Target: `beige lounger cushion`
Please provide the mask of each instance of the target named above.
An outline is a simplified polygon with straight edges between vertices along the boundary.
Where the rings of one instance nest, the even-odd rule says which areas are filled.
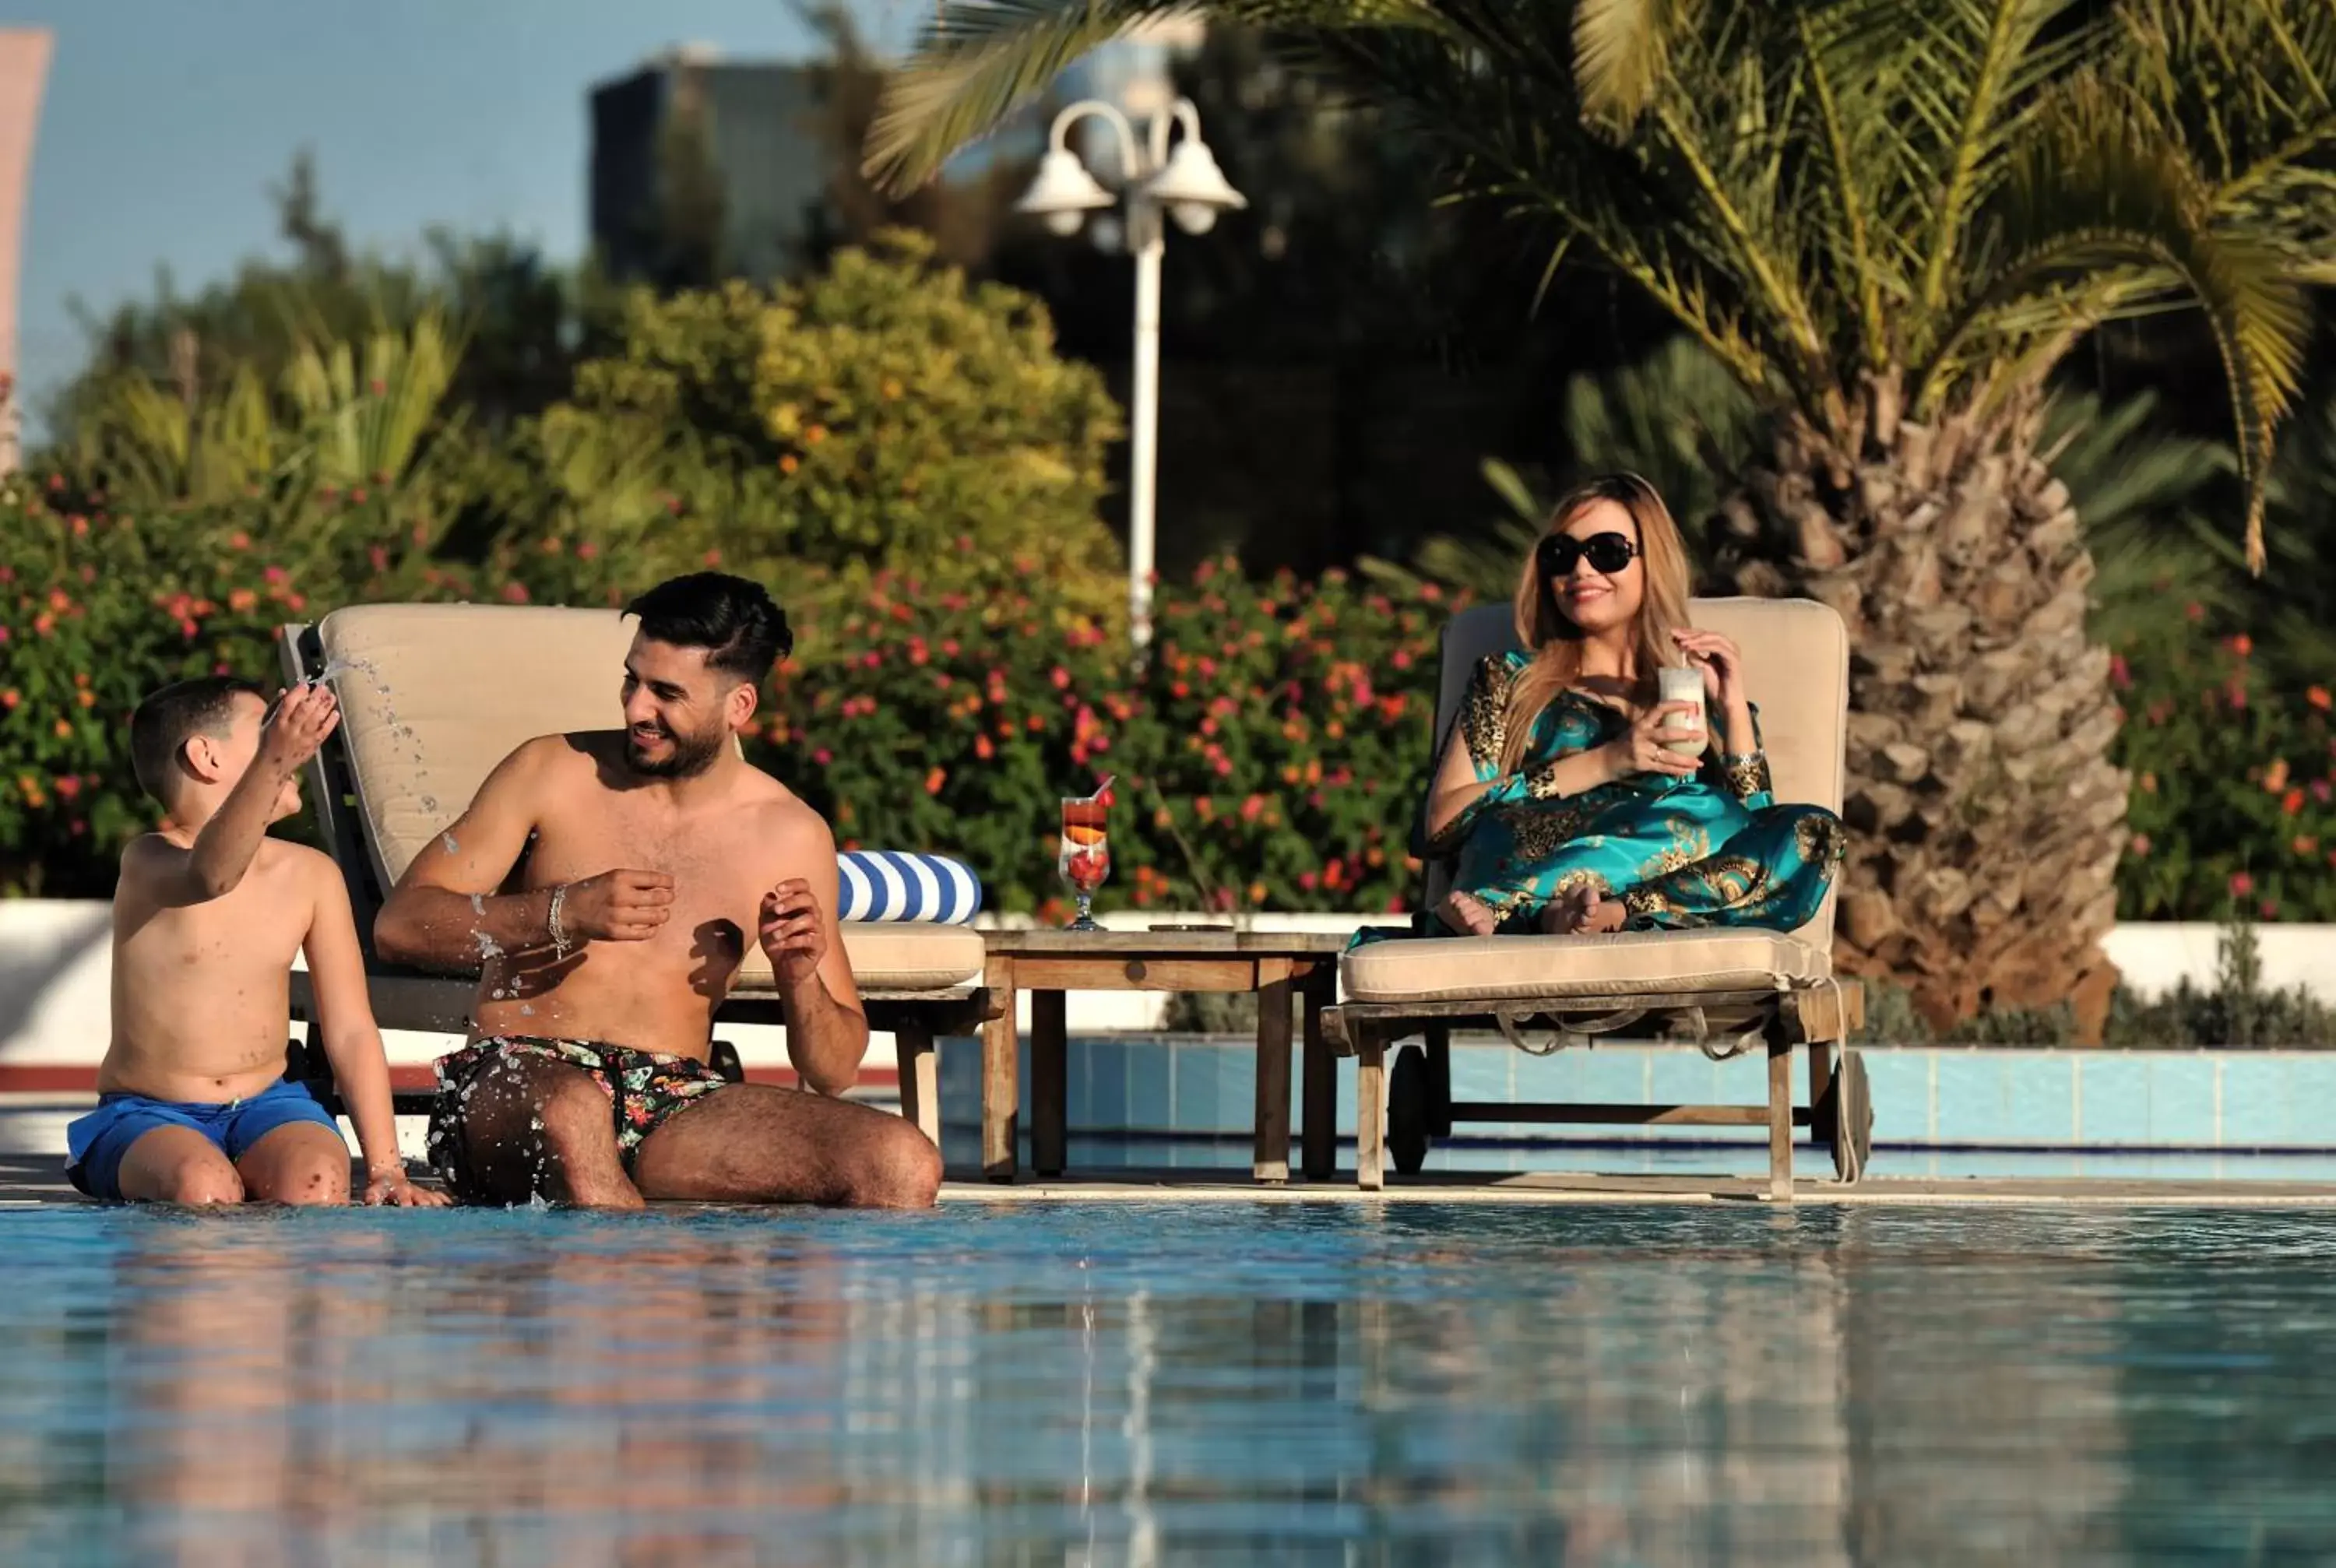
[[[1349,1003],[1395,1003],[1777,989],[1825,979],[1831,975],[1827,955],[1793,938],[1771,932],[1737,930],[1687,932],[1648,932],[1585,937],[1508,936],[1377,942],[1347,954],[1341,962],[1341,989]]]
[[[334,611],[316,626],[326,660],[352,667],[335,685],[343,706],[342,735],[352,765],[361,821],[381,886],[391,886],[424,843],[460,816],[492,768],[521,743],[541,734],[619,727],[623,662],[632,638],[631,626],[617,611],[558,608],[432,604],[359,606]],[[976,980],[983,967],[980,938],[963,929],[911,925],[877,926],[846,925],[845,945],[863,990],[937,990]],[[757,950],[740,980],[746,989],[768,989],[769,971]]]

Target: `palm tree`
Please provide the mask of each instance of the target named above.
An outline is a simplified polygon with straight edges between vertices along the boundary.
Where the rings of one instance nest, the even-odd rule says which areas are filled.
[[[1550,268],[1580,255],[1642,288],[1757,397],[1774,425],[1768,453],[1745,476],[1749,530],[1726,564],[1747,592],[1812,594],[1844,614],[1856,648],[1850,738],[1854,853],[1844,883],[1838,960],[1848,972],[1896,972],[1933,1020],[2070,997],[2097,1028],[2115,978],[2098,945],[2111,921],[2128,782],[2107,755],[2120,718],[2085,611],[2095,565],[2069,497],[2039,450],[2045,383],[2054,365],[2101,323],[2187,308],[2211,335],[2224,371],[2246,491],[2246,554],[2260,563],[2261,477],[2303,360],[2309,283],[2336,281],[2336,8],[2327,0],[949,0],[893,91],[868,146],[871,167],[899,182],[920,180],[1087,50],[1171,8],[1274,28],[1444,152],[1449,194],[1496,203],[1550,247]]]

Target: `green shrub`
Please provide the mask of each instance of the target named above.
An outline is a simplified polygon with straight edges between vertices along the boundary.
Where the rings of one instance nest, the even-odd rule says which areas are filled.
[[[2244,635],[2216,641],[2204,635],[2195,616],[2163,618],[2156,630],[2119,650],[2110,671],[2127,716],[2116,755],[2132,775],[2129,847],[2119,873],[2119,917],[2129,920],[2215,920],[2233,910],[2263,920],[2336,920],[2336,725],[2331,725],[2330,690],[2322,684],[2292,689],[2264,676]]]
[[[843,249],[821,276],[768,291],[741,282],[660,298],[642,289],[627,297],[618,350],[579,365],[572,398],[549,410],[531,438],[559,521],[544,531],[596,534],[605,545],[649,546],[676,561],[717,550],[739,570],[776,578],[813,567],[841,574],[887,567],[938,581],[959,539],[974,539],[988,557],[1025,558],[1089,575],[1087,588],[1106,588],[1117,550],[1098,515],[1108,446],[1121,433],[1116,411],[1093,367],[1057,357],[1046,309],[1035,297],[998,285],[970,286],[959,271],[933,265],[930,240],[893,232],[872,249]],[[613,480],[628,494],[654,484],[671,501],[623,539],[603,533],[596,522]]]

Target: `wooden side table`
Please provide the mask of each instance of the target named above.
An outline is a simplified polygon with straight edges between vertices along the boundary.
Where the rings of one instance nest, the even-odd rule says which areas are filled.
[[[1064,1169],[1067,1135],[1066,992],[1076,990],[1255,993],[1259,1001],[1253,1173],[1259,1182],[1283,1182],[1289,1177],[1292,989],[1303,1001],[1303,1174],[1309,1181],[1329,1180],[1334,1171],[1337,1059],[1320,1027],[1321,1012],[1335,1001],[1338,957],[1348,939],[1339,935],[1226,930],[1076,932],[1056,929],[986,931],[985,982],[995,1011],[983,1028],[983,1157],[986,1176],[1007,1183],[1017,1176],[1018,1050],[1016,993],[1027,990],[1032,996],[1032,1163],[1039,1176],[1058,1176]]]

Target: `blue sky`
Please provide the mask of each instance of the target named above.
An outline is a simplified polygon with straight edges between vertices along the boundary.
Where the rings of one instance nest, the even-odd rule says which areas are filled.
[[[580,253],[586,229],[587,89],[673,42],[708,43],[738,58],[801,58],[812,51],[811,34],[786,0],[0,0],[0,25],[46,26],[56,38],[36,144],[20,311],[20,375],[32,407],[83,362],[85,342],[66,305],[76,295],[100,310],[128,297],[150,297],[161,267],[187,291],[229,273],[243,256],[276,248],[269,194],[302,146],[314,151],[326,207],[362,245],[408,253],[433,222],[470,230],[507,229],[563,259]],[[881,42],[903,43],[923,10],[916,0],[857,0],[865,30]]]

